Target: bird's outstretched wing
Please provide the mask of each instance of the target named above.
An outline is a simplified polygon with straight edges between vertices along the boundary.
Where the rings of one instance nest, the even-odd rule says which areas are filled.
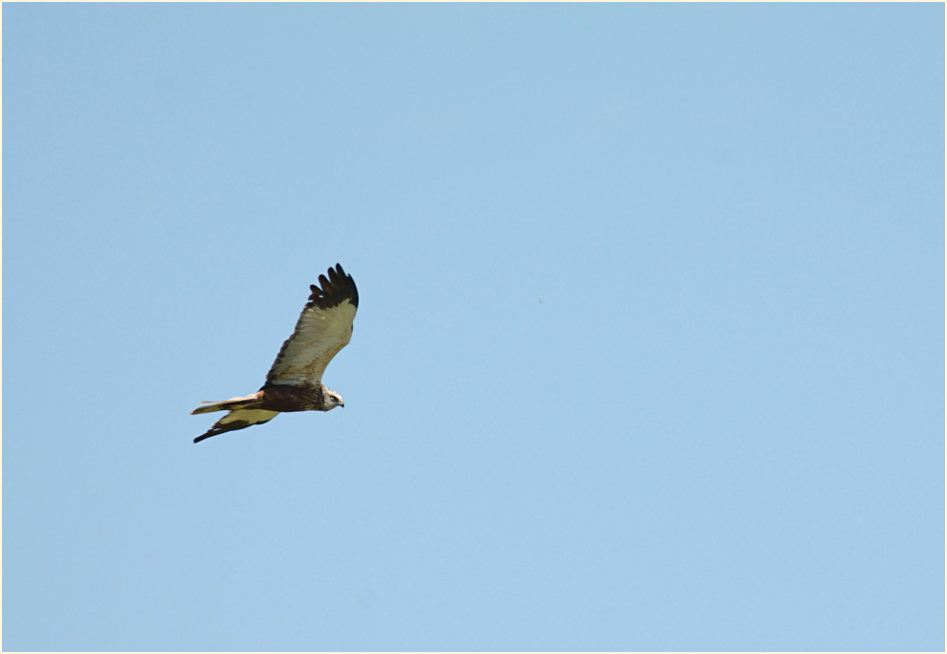
[[[284,343],[267,376],[266,385],[319,386],[322,376],[331,359],[350,341],[353,322],[358,304],[358,293],[353,278],[338,265],[328,269],[328,276],[319,275],[320,286],[311,285],[311,295],[298,320],[294,332]]]
[[[229,413],[216,422],[208,431],[194,439],[193,443],[197,443],[207,438],[229,431],[240,429],[254,425],[267,422],[276,416],[279,412],[260,409],[237,409],[227,412]]]

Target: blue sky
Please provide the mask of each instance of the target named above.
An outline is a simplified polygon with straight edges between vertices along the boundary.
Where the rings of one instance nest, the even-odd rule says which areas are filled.
[[[3,647],[8,650],[572,650],[941,650],[944,638],[944,5],[6,5],[3,9],[4,136]],[[198,403],[256,391],[319,274],[338,261],[353,274],[362,297],[352,342],[333,362],[323,380],[346,397],[345,410],[281,415],[269,424],[191,444],[213,419],[188,413]]]

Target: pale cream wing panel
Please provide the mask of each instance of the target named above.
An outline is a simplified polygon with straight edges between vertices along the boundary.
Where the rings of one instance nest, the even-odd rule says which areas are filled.
[[[353,321],[356,313],[356,308],[350,301],[344,301],[336,306],[324,309],[311,305],[306,307],[301,314],[294,332],[283,345],[267,376],[267,384],[303,385],[318,385],[327,366],[332,359],[351,339]]]

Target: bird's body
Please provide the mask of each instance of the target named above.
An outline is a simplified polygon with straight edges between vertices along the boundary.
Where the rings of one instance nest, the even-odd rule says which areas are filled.
[[[328,277],[320,275],[319,280],[322,287],[310,286],[312,293],[300,316],[293,334],[284,343],[268,374],[265,385],[254,394],[218,402],[211,402],[193,410],[192,415],[217,411],[229,411],[211,429],[194,439],[195,443],[218,434],[267,422],[282,412],[307,411],[328,411],[338,406],[345,406],[341,396],[321,383],[321,377],[330,360],[351,340],[352,325],[358,304],[358,293],[353,279],[338,265],[328,270]]]

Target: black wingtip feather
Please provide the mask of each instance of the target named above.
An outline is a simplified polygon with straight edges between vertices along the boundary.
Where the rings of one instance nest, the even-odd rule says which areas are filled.
[[[351,275],[345,273],[341,265],[337,263],[336,266],[328,269],[328,275],[319,275],[318,281],[321,286],[309,285],[312,292],[308,302],[322,308],[328,308],[336,306],[344,301],[349,300],[356,308],[358,304],[358,293],[357,288]]]

